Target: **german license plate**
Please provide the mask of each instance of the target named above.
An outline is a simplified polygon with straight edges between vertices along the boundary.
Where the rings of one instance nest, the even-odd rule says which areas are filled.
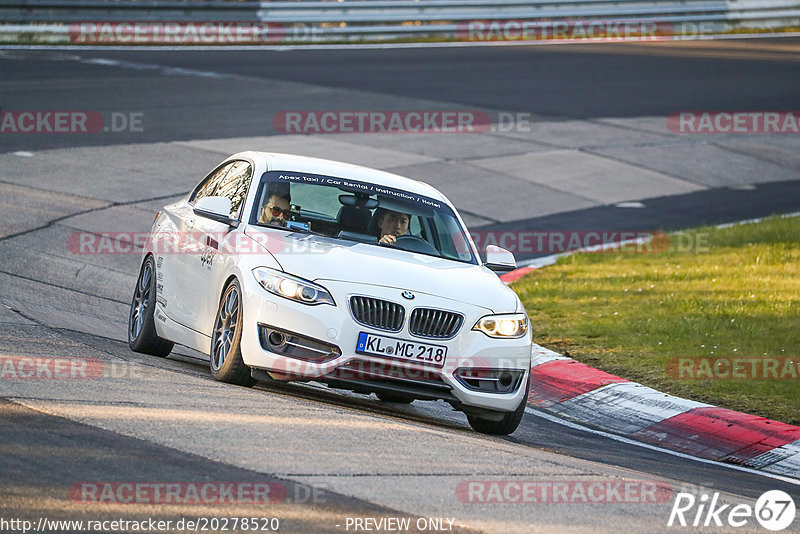
[[[359,335],[356,351],[358,353],[406,361],[443,368],[446,356],[447,347],[443,346],[377,335],[361,331]]]

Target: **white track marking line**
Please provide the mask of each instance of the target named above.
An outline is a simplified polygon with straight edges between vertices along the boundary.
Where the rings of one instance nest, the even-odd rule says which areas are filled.
[[[734,464],[725,463],[713,460],[704,459],[637,441],[621,436],[594,429],[556,417],[528,406],[524,411],[527,413],[567,427],[583,431],[617,441],[651,450],[702,463],[731,469],[765,477],[795,485],[800,487],[800,480],[795,479]]]

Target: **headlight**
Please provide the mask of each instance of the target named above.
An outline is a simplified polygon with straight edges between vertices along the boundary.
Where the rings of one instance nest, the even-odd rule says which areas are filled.
[[[483,317],[473,326],[472,330],[478,330],[493,338],[519,338],[525,335],[528,329],[528,320],[527,315],[520,313],[493,315]]]
[[[256,279],[264,289],[276,295],[308,305],[327,304],[335,306],[335,302],[329,292],[321,286],[306,280],[264,267],[258,267],[252,271]]]

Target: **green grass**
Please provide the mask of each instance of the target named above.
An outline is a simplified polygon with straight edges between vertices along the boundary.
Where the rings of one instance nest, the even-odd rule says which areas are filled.
[[[678,357],[791,358],[796,366],[800,358],[800,217],[778,218],[720,229],[700,228],[682,233],[684,244],[702,238],[702,246],[689,251],[674,245],[682,236],[670,235],[670,247],[661,247],[662,252],[634,253],[607,252],[577,254],[561,258],[557,264],[532,272],[513,285],[526,307],[531,318],[535,341],[587,364],[661,390],[668,393],[793,424],[800,424],[800,379],[685,379],[666,371],[668,362]]]

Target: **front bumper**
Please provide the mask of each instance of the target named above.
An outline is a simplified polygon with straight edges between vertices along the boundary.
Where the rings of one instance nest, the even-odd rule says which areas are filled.
[[[325,380],[335,387],[345,387],[359,391],[390,391],[407,393],[418,399],[443,399],[452,404],[498,411],[511,411],[517,408],[523,397],[530,367],[531,341],[528,335],[518,339],[495,339],[471,328],[479,318],[492,312],[484,308],[417,292],[415,300],[403,300],[401,289],[378,286],[366,286],[337,281],[319,281],[332,294],[337,305],[305,305],[275,296],[265,291],[251,275],[242,279],[244,316],[241,346],[244,363],[252,368],[267,371],[272,378],[291,380]],[[448,347],[443,367],[438,367],[355,352],[360,332]],[[404,305],[406,317],[399,332],[389,332],[357,323],[348,306],[348,296],[365,295]],[[408,331],[409,315],[416,306],[458,311],[464,315],[464,320],[457,334],[452,339],[429,339],[415,336]],[[457,378],[465,369],[498,370],[512,370],[515,383],[513,388],[486,390],[489,384]],[[267,340],[268,332],[298,333],[298,340],[319,352],[296,349],[289,351],[277,349]],[[319,353],[319,358],[307,356]]]

